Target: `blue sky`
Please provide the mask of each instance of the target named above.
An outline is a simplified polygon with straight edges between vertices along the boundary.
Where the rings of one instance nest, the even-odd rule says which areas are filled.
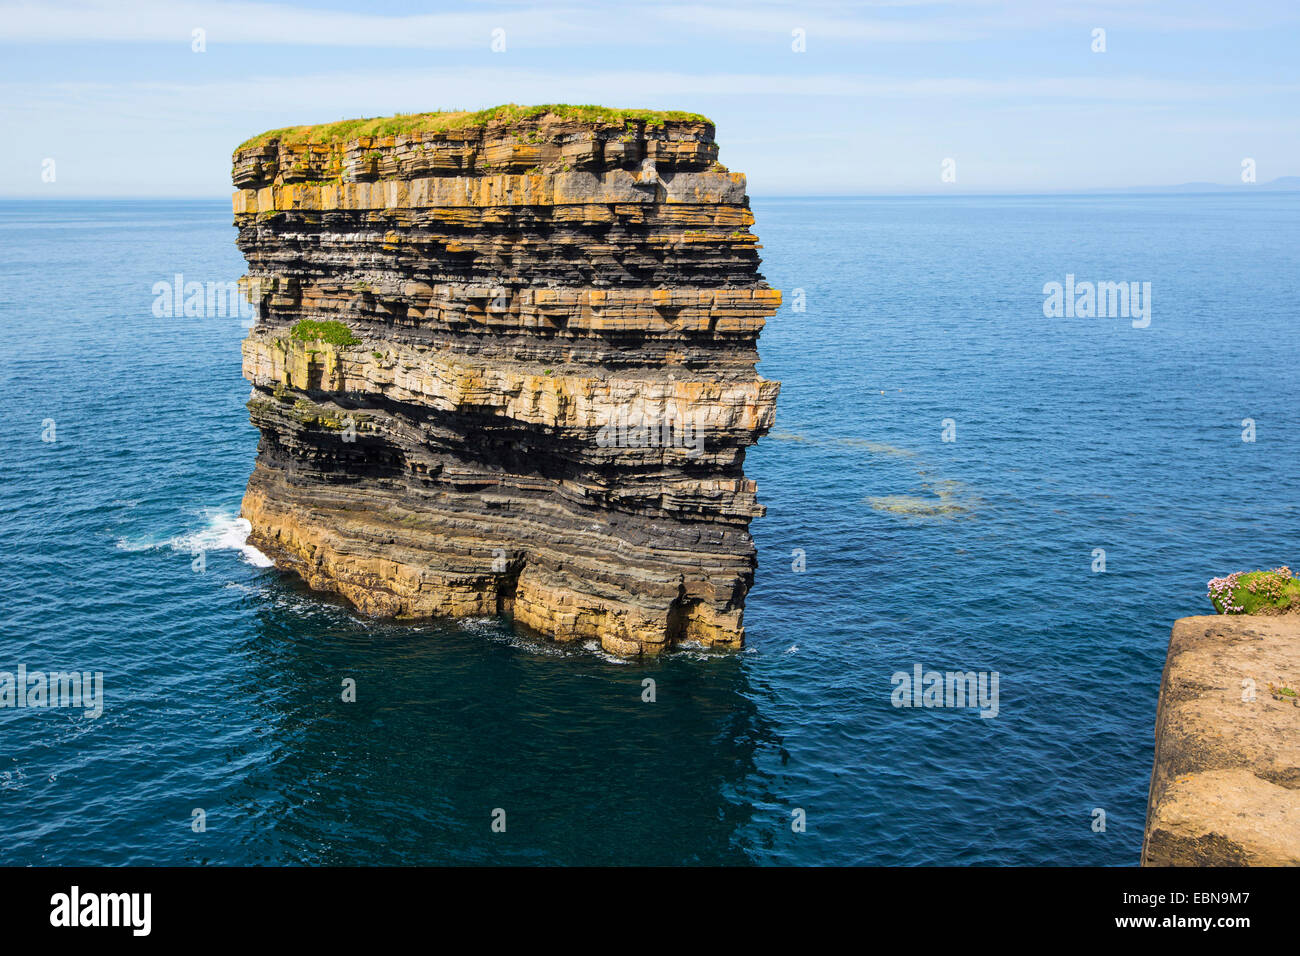
[[[1066,2],[1047,0],[883,0],[877,3],[584,2],[288,3],[147,0],[131,3],[0,1],[0,195],[55,198],[86,196],[219,197],[229,195],[229,153],[241,140],[268,128],[349,117],[515,103],[568,102],[694,110],[716,120],[723,163],[747,174],[754,195],[1034,191],[1239,180],[1242,159],[1255,159],[1259,182],[1300,173],[1300,5],[1293,0]],[[940,180],[944,159],[954,159],[955,183]],[[193,30],[205,30],[206,51],[192,51]],[[505,51],[492,52],[492,32],[504,29]],[[55,182],[41,180],[46,159],[55,160]],[[1105,30],[1105,53],[1092,52],[1097,28]],[[793,50],[795,30],[805,31],[805,52]]]

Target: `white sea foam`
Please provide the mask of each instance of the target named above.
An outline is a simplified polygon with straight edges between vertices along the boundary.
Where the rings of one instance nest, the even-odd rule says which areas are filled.
[[[454,623],[459,628],[496,643],[505,644],[528,653],[543,656],[564,656],[566,652],[560,646],[528,637],[515,631],[501,618],[489,617],[458,618]]]
[[[119,537],[116,541],[116,547],[120,550],[135,552],[152,550],[167,543],[167,539],[158,540],[152,537],[148,537],[137,539],[129,539],[125,537]]]
[[[251,531],[251,523],[246,519],[225,512],[208,509],[203,513],[207,520],[207,525],[199,530],[173,537],[168,543],[174,550],[191,553],[216,550],[236,550],[240,552],[244,561],[255,567],[272,567],[273,561],[246,541]]]
[[[611,654],[603,649],[595,639],[583,642],[582,647],[606,663],[621,665],[628,665],[633,663],[631,660]]]
[[[246,542],[252,528],[250,522],[227,511],[212,509],[204,509],[201,514],[205,521],[204,526],[196,530],[169,537],[149,536],[135,539],[119,538],[115,544],[119,549],[131,552],[152,550],[164,547],[191,554],[217,550],[237,550],[247,564],[260,568],[271,567],[274,562],[255,547]]]
[[[667,652],[667,656],[699,661],[716,659],[730,656],[734,651],[723,649],[718,649],[695,640],[684,640],[677,643]]]

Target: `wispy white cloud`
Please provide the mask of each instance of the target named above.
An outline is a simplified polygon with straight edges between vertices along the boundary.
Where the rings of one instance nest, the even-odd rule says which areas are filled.
[[[40,110],[57,103],[133,106],[144,116],[169,107],[181,111],[229,109],[240,114],[293,108],[308,122],[323,113],[335,120],[344,112],[366,114],[480,107],[517,100],[525,90],[531,102],[581,101],[599,90],[602,101],[614,105],[689,107],[692,97],[737,96],[890,99],[949,99],[1116,102],[1197,102],[1300,93],[1300,83],[1251,84],[1216,84],[1139,76],[1028,76],[997,79],[974,77],[929,77],[906,79],[845,74],[783,75],[768,73],[690,73],[637,70],[582,72],[474,67],[326,73],[290,76],[262,76],[202,83],[128,82],[3,83],[0,87],[5,102]]]
[[[110,42],[188,43],[193,29],[203,29],[211,44],[275,44],[296,46],[455,49],[488,49],[493,29],[505,28],[508,43],[524,47],[584,46],[665,43],[688,36],[700,39],[761,35],[789,38],[792,29],[801,28],[816,42],[933,43],[964,42],[1061,23],[1090,24],[1161,31],[1258,29],[1274,22],[1294,22],[1298,14],[1244,0],[1229,13],[1199,3],[1139,2],[1044,3],[1039,0],[882,0],[872,3],[729,3],[724,0],[699,3],[647,0],[621,7],[581,0],[529,3],[494,2],[469,4],[450,11],[399,15],[344,11],[238,0],[135,0],[128,8],[112,0],[3,0],[0,4],[0,41],[29,43]]]
[[[488,48],[493,28],[506,28],[508,38],[531,46],[597,42],[605,34],[599,23],[584,15],[580,5],[555,4],[545,8],[501,5],[470,10],[397,16],[299,7],[276,3],[202,0],[136,0],[126,8],[110,0],[11,0],[0,4],[0,40],[40,43],[63,43],[79,41],[189,43],[193,29],[203,29],[208,44],[278,44],[298,46],[398,47],[443,49]]]

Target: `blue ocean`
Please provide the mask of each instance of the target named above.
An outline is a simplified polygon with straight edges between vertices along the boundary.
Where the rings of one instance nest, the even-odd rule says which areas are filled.
[[[775,428],[746,459],[769,514],[752,525],[761,564],[746,607],[747,649],[730,655],[684,649],[651,663],[624,663],[590,648],[532,640],[496,620],[409,625],[368,620],[272,568],[244,542],[237,511],[258,443],[244,407],[240,317],[155,315],[157,282],[231,282],[243,273],[228,202],[0,202],[1,382],[0,563],[6,588],[0,671],[102,673],[102,714],[75,708],[0,708],[0,864],[955,864],[1136,865],[1141,844],[1159,684],[1170,627],[1180,615],[1211,613],[1205,582],[1217,574],[1297,562],[1300,396],[1295,338],[1300,193],[753,200],[766,277],[786,298],[761,339],[761,374],[783,382]],[[896,706],[894,675],[917,669],[997,674],[997,708]],[[1149,318],[1044,315],[1045,284],[1149,282]],[[342,680],[356,681],[356,702],[341,701]],[[656,679],[656,701],[642,701],[643,678]]]

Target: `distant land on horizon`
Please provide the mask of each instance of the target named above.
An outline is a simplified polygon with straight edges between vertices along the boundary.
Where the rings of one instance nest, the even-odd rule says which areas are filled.
[[[1079,191],[1088,192],[1211,192],[1234,191],[1245,189],[1268,190],[1300,190],[1300,176],[1281,176],[1267,182],[1257,183],[1236,183],[1190,182],[1176,185],[1139,187],[1093,188]]]
[[[980,196],[1050,196],[1159,193],[1165,194],[1234,193],[1252,191],[1279,192],[1300,192],[1300,176],[1289,175],[1260,183],[1230,183],[1192,182],[1170,185],[1084,187],[1027,190],[1020,192],[999,187],[974,188],[955,185],[923,192],[903,189],[892,191],[879,190],[853,194],[828,193],[824,194],[784,194],[763,192],[752,194],[755,198],[830,198],[838,196],[865,198],[886,197],[904,198],[911,196],[931,198],[946,195],[969,197]]]

